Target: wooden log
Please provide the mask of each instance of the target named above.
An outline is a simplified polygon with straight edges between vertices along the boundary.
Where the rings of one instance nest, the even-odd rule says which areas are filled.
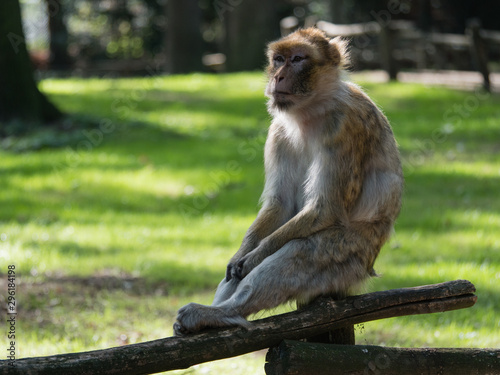
[[[482,33],[481,33],[483,38],[487,43],[491,43],[500,44],[500,33],[499,31],[491,30],[487,30],[481,29]]]
[[[349,325],[325,332],[315,336],[309,337],[304,340],[306,342],[315,343],[334,344],[355,345],[355,336],[354,323]]]
[[[471,44],[471,42],[467,36],[459,34],[454,34],[432,33],[427,34],[428,41],[434,44],[439,45],[445,45],[460,48],[460,47],[465,48],[469,47]]]
[[[334,302],[330,299],[321,298],[302,310],[253,321],[250,328],[236,327],[208,330],[183,337],[174,337],[102,350],[88,352],[64,354],[45,357],[18,359],[12,363],[6,360],[0,362],[0,374],[74,375],[107,374],[131,375],[148,374],[177,369],[187,368],[196,364],[235,356],[278,345],[284,339],[297,340],[349,325],[390,317],[448,311],[472,306],[476,301],[474,285],[465,279],[440,284],[391,290],[350,297],[344,300]]]
[[[427,348],[399,348],[363,345],[334,345],[285,340],[280,345],[269,352],[266,358],[266,375],[334,375],[338,374],[363,375],[373,374],[396,375],[432,374],[437,375],[477,375],[496,374],[500,373],[500,349]]]
[[[305,338],[305,342],[318,343],[323,343],[353,345],[355,344],[355,336],[354,325],[352,324],[329,331],[323,332],[318,335],[310,337]],[[323,298],[329,298],[333,301],[344,299],[332,294],[331,296],[326,296]],[[297,309],[300,310],[309,305],[308,304],[304,305],[297,303]],[[273,348],[268,349],[273,351]],[[314,302],[312,300],[309,304]]]

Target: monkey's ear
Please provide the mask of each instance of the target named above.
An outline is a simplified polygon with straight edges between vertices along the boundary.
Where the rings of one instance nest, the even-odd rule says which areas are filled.
[[[350,63],[349,59],[348,41],[340,37],[335,37],[329,41],[330,50],[332,58],[333,64],[341,68],[343,68]]]

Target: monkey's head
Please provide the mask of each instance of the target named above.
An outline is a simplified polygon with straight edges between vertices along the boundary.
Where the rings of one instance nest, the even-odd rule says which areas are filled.
[[[343,68],[347,59],[346,42],[339,38],[329,39],[321,30],[314,28],[308,28],[296,31],[268,45],[268,65],[267,69],[268,81],[265,94],[269,97],[269,108],[284,111],[294,108],[298,109],[313,102],[316,96],[332,95],[332,89],[339,79],[339,70]]]

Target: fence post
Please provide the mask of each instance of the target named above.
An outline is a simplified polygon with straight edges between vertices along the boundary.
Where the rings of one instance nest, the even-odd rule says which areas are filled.
[[[302,341],[307,343],[322,344],[355,345],[355,339],[354,324],[348,324],[348,325],[329,331],[324,332],[320,334],[303,339]],[[266,361],[265,370],[267,375],[276,375],[286,373],[277,359],[281,356],[282,345],[269,348],[266,357]],[[307,304],[301,304],[297,301],[297,310],[299,311],[309,306],[309,305],[315,301],[312,301]],[[334,301],[341,299],[341,297],[332,295],[329,298]]]
[[[311,337],[305,339],[306,342],[317,343],[323,343],[351,345],[355,345],[355,338],[354,325],[350,324],[340,328],[322,333],[318,335]],[[332,296],[330,297],[333,301],[343,299],[338,296]],[[298,310],[304,307],[299,305]]]
[[[379,36],[380,40],[380,54],[382,67],[388,74],[390,80],[396,80],[398,71],[397,63],[394,57],[393,51],[394,51],[396,35],[397,31],[392,26],[390,22],[382,26]]]
[[[481,21],[475,18],[468,21],[467,33],[471,39],[471,52],[473,60],[479,71],[483,77],[483,86],[486,91],[490,92],[491,87],[490,83],[489,74],[488,64],[487,49],[486,43],[481,35]]]

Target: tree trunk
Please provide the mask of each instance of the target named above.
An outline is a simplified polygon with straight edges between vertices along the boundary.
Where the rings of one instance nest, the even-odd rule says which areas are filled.
[[[68,52],[68,32],[64,20],[64,14],[61,0],[45,0],[47,4],[47,8],[49,17],[50,49],[49,68],[59,70],[69,69],[72,64]]]
[[[431,348],[399,348],[363,345],[333,345],[284,340],[278,347],[274,348],[267,356],[266,375],[362,375],[373,374],[396,375],[433,374],[445,375],[496,374],[500,369],[499,357],[500,349]]]
[[[0,361],[0,373],[16,374],[59,375],[73,375],[114,374],[129,375],[150,374],[159,372],[185,368],[201,363],[235,356],[262,349],[279,345],[283,339],[298,340],[349,325],[390,317],[448,311],[473,306],[476,300],[474,285],[467,281],[459,280],[440,284],[411,288],[398,289],[351,297],[337,302],[327,298],[321,298],[300,310],[252,322],[248,328],[236,327],[206,330],[202,332],[181,337],[175,337],[91,352],[65,354],[46,357],[34,358],[16,359],[11,368],[8,360]]]
[[[265,52],[267,43],[280,37],[279,19],[276,8],[276,1],[266,0],[251,1],[245,0],[215,0],[214,5],[220,19],[224,21],[226,34],[225,41],[226,67],[230,71],[257,70],[262,70],[266,63],[266,59]]]
[[[0,122],[8,122],[17,119],[39,123],[44,123],[52,121],[60,117],[61,113],[38,89],[33,76],[33,70],[26,46],[22,26],[20,6],[18,0],[1,0],[0,5]],[[4,129],[0,123],[0,136]],[[27,122],[26,129],[30,126]]]
[[[202,11],[198,5],[198,0],[168,0],[167,5],[167,57],[166,61],[167,71],[172,74],[183,73],[188,73],[203,70],[202,57],[203,42],[200,28]]]

